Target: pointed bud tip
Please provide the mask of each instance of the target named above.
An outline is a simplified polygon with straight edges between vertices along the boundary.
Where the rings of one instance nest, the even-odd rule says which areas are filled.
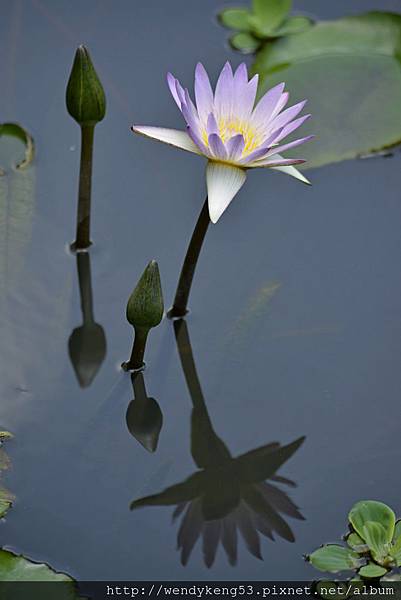
[[[145,329],[149,329],[158,325],[162,319],[164,310],[164,305],[158,264],[154,259],[148,264],[128,301],[126,313],[127,319],[132,326]]]
[[[92,62],[90,55],[86,47],[81,44],[76,51],[72,68],[67,86],[66,95],[66,103],[69,114],[81,125],[94,125],[104,118],[106,109],[106,100],[103,88]]]

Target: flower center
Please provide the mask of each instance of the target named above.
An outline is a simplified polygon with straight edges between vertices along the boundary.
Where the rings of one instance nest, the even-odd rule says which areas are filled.
[[[242,156],[249,154],[258,148],[263,141],[263,136],[248,122],[239,120],[241,119],[233,117],[227,119],[221,118],[218,122],[219,134],[224,144],[225,143],[234,136],[240,134],[243,136],[245,144]],[[208,146],[208,137],[205,130],[203,133],[203,140],[206,146]]]

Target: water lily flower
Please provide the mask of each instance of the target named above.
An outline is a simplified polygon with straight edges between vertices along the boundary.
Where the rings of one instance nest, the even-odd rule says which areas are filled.
[[[281,83],[268,91],[255,106],[258,81],[258,74],[249,80],[246,65],[242,62],[233,74],[230,63],[226,62],[219,76],[214,94],[206,71],[201,62],[197,64],[195,72],[195,105],[189,93],[170,72],[167,76],[168,86],[186,122],[186,131],[149,126],[133,125],[132,131],[207,158],[206,178],[210,219],[215,224],[246,181],[246,170],[253,168],[271,168],[288,174],[306,183],[310,183],[293,165],[306,162],[302,159],[284,158],[281,153],[302,144],[314,136],[308,136],[283,144],[282,140],[301,126],[310,115],[298,116],[305,104],[305,100],[284,110],[290,95],[284,90],[285,84]]]

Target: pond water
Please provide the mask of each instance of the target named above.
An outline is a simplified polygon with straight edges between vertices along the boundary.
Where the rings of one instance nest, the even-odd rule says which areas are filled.
[[[150,334],[144,377],[148,394],[158,400],[164,420],[156,453],[148,453],[128,431],[125,412],[133,396],[130,378],[118,369],[131,350],[132,332],[124,317],[127,298],[149,260],[158,260],[167,309],[171,304],[185,250],[205,194],[204,167],[198,158],[132,135],[128,127],[134,122],[181,128],[181,119],[164,82],[168,69],[190,84],[195,63],[201,59],[215,77],[227,57],[237,65],[242,59],[225,45],[226,32],[215,23],[215,12],[225,1],[186,2],[182,0],[134,2],[24,0],[4,3],[0,28],[1,120],[21,122],[34,136],[38,153],[33,167],[23,173],[7,175],[1,182],[19,212],[10,226],[2,227],[0,425],[16,435],[6,448],[13,464],[5,483],[18,497],[0,530],[3,545],[82,580],[107,579],[312,579],[316,573],[301,557],[324,542],[337,540],[344,531],[347,512],[358,499],[379,499],[400,512],[398,421],[401,384],[401,279],[397,265],[401,250],[400,155],[338,164],[310,171],[311,189],[279,174],[256,171],[218,224],[210,227],[192,291],[187,327],[211,425],[234,456],[275,441],[285,445],[305,435],[305,441],[278,473],[296,482],[298,487],[284,489],[306,520],[286,519],[297,541],[261,539],[263,561],[256,559],[240,540],[236,567],[230,566],[221,544],[212,568],[206,568],[199,540],[185,567],[176,548],[180,517],[172,524],[172,506],[146,507],[130,512],[130,502],[182,481],[197,470],[190,449],[191,401],[179,359],[172,322],[166,319]],[[94,315],[107,340],[107,354],[90,386],[80,387],[69,358],[68,343],[73,330],[82,324],[76,258],[65,251],[74,234],[79,157],[79,129],[65,110],[64,89],[77,44],[88,45],[108,96],[107,116],[96,128],[93,189],[93,239],[90,260]],[[298,0],[295,7],[323,18],[379,7],[374,0],[328,3]],[[399,10],[399,0],[381,0],[380,10]],[[222,482],[215,487],[216,501],[225,491]]]

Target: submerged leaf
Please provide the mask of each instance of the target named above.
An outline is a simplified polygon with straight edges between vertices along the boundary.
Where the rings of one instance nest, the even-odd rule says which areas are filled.
[[[17,123],[4,123],[0,125],[0,137],[3,135],[13,137],[18,139],[24,143],[25,147],[25,158],[14,165],[18,169],[24,169],[33,161],[35,152],[34,142],[32,137],[27,130]],[[0,175],[4,174],[4,172],[0,167]]]

